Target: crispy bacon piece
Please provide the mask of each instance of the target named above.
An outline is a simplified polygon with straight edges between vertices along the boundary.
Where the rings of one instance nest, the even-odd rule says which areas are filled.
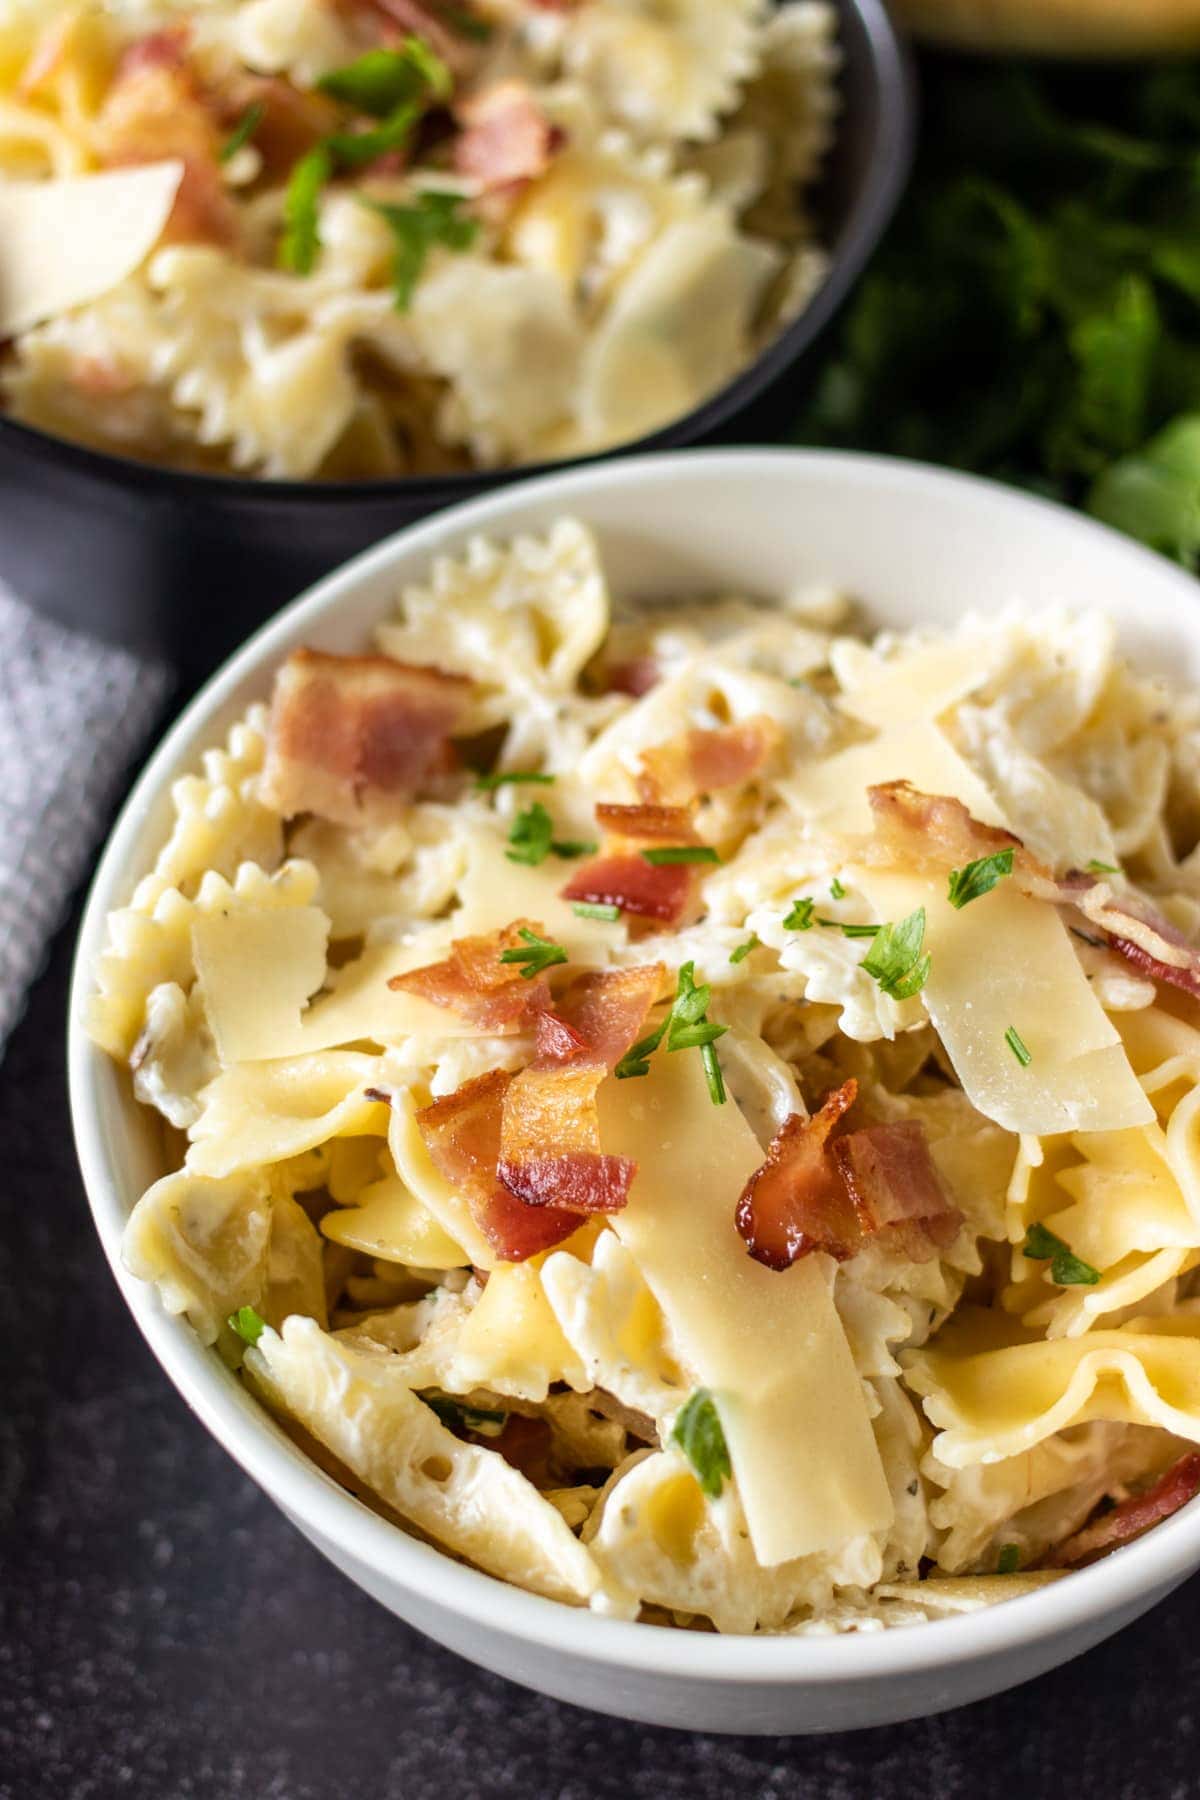
[[[853,1078],[827,1096],[819,1112],[807,1120],[793,1113],[770,1144],[765,1161],[749,1181],[738,1203],[735,1223],[753,1258],[778,1271],[813,1251],[822,1251],[841,1261],[853,1256],[871,1240],[882,1236],[888,1247],[914,1261],[928,1260],[951,1243],[962,1225],[962,1215],[949,1201],[931,1157],[922,1125],[914,1121],[892,1122],[843,1134],[840,1123],[858,1095]]]
[[[760,772],[782,741],[783,733],[771,717],[762,715],[740,723],[712,730],[693,729],[642,752],[638,789],[644,801],[686,805],[703,795],[728,787],[742,785]]]
[[[1131,1542],[1179,1510],[1200,1493],[1200,1454],[1190,1452],[1182,1456],[1148,1491],[1131,1496],[1106,1512],[1097,1515],[1079,1531],[1050,1551],[1040,1566],[1050,1568],[1080,1568]]]
[[[783,1271],[802,1256],[821,1250],[841,1261],[854,1254],[860,1236],[852,1199],[827,1148],[829,1137],[857,1096],[857,1082],[852,1078],[826,1098],[819,1112],[807,1119],[792,1113],[771,1142],[764,1163],[750,1178],[737,1204],[736,1225],[752,1257],[772,1270]]]
[[[1105,936],[1110,948],[1143,973],[1200,998],[1200,948],[1189,943],[1173,925],[1137,894],[1115,891],[1105,878],[1075,869],[1057,877],[1012,833],[980,823],[957,798],[926,795],[902,780],[868,789],[876,830],[875,842],[866,853],[872,860],[948,870],[1011,847],[1014,853],[1012,880],[1029,897],[1075,909]]]
[[[693,916],[703,868],[694,864],[655,865],[645,862],[640,849],[670,845],[694,845],[699,843],[689,808],[654,804],[622,805],[602,803],[596,806],[597,821],[610,837],[600,855],[581,865],[561,892],[570,901],[617,906],[633,918],[676,928]]]
[[[463,98],[456,106],[456,116],[463,129],[452,147],[455,171],[479,184],[484,192],[510,191],[544,173],[563,136],[550,122],[525,81],[505,78]]]
[[[498,1256],[505,1261],[520,1262],[565,1240],[583,1221],[581,1215],[550,1206],[529,1206],[514,1196],[497,1178],[504,1096],[513,1078],[507,1071],[495,1070],[476,1078],[421,1110],[415,1118],[432,1160],[444,1177],[464,1193],[475,1221]]]
[[[339,656],[303,649],[293,652],[276,675],[262,783],[263,799],[286,817],[305,811],[344,825],[386,821],[427,784],[455,769],[458,761],[449,737],[461,725],[473,685],[468,678],[436,668],[411,665],[381,656]]]
[[[536,1059],[514,1078],[505,1096],[498,1175],[508,1190],[531,1206],[557,1205],[590,1214],[617,1212],[626,1204],[635,1166],[630,1160],[601,1153],[597,1093],[602,1082],[641,1034],[646,1016],[666,978],[662,964],[585,974],[576,979],[561,998],[558,1011],[539,1022]]]
[[[635,699],[643,697],[653,689],[662,678],[662,673],[654,659],[649,656],[641,656],[611,665],[604,674],[604,691],[621,693]]]
[[[452,1010],[483,1031],[501,1033],[539,1027],[551,1004],[550,988],[544,974],[527,981],[518,965],[500,961],[503,951],[520,947],[522,927],[542,935],[543,927],[529,920],[516,920],[498,931],[454,940],[446,959],[393,976],[388,983],[389,989],[411,993],[433,1004]]]
[[[152,34],[131,45],[123,54],[96,122],[96,148],[101,161],[108,167],[134,166],[174,159],[182,161],[184,172],[172,212],[163,234],[163,242],[199,242],[228,246],[238,239],[237,210],[225,187],[219,157],[224,135],[216,108],[204,98],[187,61],[188,28],[178,27]]]

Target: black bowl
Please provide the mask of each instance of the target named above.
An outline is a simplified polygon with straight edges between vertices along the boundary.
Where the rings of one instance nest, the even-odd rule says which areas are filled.
[[[355,553],[432,511],[538,470],[530,468],[353,484],[268,482],[176,472],[93,451],[0,417],[0,579],[38,608],[71,625],[171,662],[185,691],[198,684],[248,632],[288,599]],[[795,410],[795,391],[778,383],[813,345],[847,295],[894,212],[912,162],[916,94],[910,63],[881,0],[837,0],[843,56],[842,121],[819,198],[823,235],[831,256],[830,274],[810,305],[757,360],[709,400],[668,427],[605,455],[772,434]]]

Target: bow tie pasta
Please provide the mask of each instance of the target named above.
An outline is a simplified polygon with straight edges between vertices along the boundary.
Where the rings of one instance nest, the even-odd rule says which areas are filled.
[[[1081,615],[968,617],[946,634],[857,635],[836,593],[638,608],[611,594],[599,544],[568,519],[509,545],[476,542],[407,588],[357,656],[295,650],[260,703],[174,792],[174,826],[110,927],[87,1017],[92,1035],[172,1128],[164,1171],[130,1216],[124,1256],[341,1483],[388,1519],[531,1591],[622,1617],[735,1632],[865,1632],[950,1616],[1033,1591],[1139,1535],[1200,1492],[1200,972],[1195,707],[1124,665],[1104,623]],[[616,68],[616,39],[578,34],[579,65]],[[681,76],[687,58],[655,65],[638,105]],[[628,8],[650,37],[678,15]],[[1129,804],[1148,770],[1157,770],[1154,809]]]

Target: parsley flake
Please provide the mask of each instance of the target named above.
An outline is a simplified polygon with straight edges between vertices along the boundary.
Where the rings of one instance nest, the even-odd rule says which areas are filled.
[[[700,1387],[693,1392],[676,1418],[671,1434],[671,1441],[677,1444],[691,1465],[703,1493],[711,1499],[719,1498],[725,1482],[732,1477],[731,1460],[716,1403],[710,1391]]]
[[[714,1047],[717,1040],[726,1033],[728,1027],[709,1021],[706,1016],[712,990],[708,984],[695,985],[693,962],[687,962],[679,968],[676,995],[669,1013],[655,1030],[637,1042],[617,1064],[614,1073],[619,1080],[640,1077],[649,1074],[649,1058],[666,1038],[668,1053],[700,1048],[710,1096],[714,1105],[724,1104],[726,1095],[723,1077]]]
[[[596,841],[580,840],[553,840],[551,844],[552,853],[560,859],[571,860],[592,855],[598,850]]]
[[[1009,1542],[1000,1548],[997,1564],[997,1573],[1001,1575],[1010,1575],[1016,1573],[1019,1567],[1020,1555],[1018,1546]]]
[[[372,49],[348,65],[325,74],[316,84],[320,91],[363,114],[386,120],[400,107],[425,97],[448,99],[454,82],[448,67],[422,38],[411,36],[397,49]]]
[[[759,946],[759,940],[756,934],[752,934],[749,938],[739,945],[730,953],[729,960],[730,964],[737,965],[744,961],[753,950]]]
[[[553,842],[553,822],[549,813],[540,802],[535,802],[531,807],[518,813],[511,828],[508,840],[510,847],[506,852],[507,860],[527,866],[539,866],[550,853]]]
[[[796,899],[783,921],[784,928],[789,930],[804,931],[812,928],[815,902],[812,898]]]
[[[1117,866],[1108,864],[1097,859],[1091,859],[1085,866],[1087,872],[1098,874],[1120,874],[1122,870]]]
[[[503,964],[521,964],[520,974],[523,979],[530,980],[551,966],[568,963],[568,954],[564,947],[542,938],[536,933],[522,926],[518,932],[526,947],[515,946],[500,953],[499,961]]]
[[[1096,1285],[1100,1279],[1099,1271],[1076,1255],[1064,1241],[1044,1225],[1039,1223],[1030,1226],[1021,1249],[1026,1258],[1037,1261],[1050,1261],[1050,1279],[1059,1286]]]
[[[1005,1041],[1015,1058],[1022,1067],[1028,1067],[1032,1061],[1032,1054],[1014,1026],[1009,1026],[1004,1033]]]
[[[249,105],[220,150],[219,161],[223,164],[230,162],[252,139],[262,121],[265,109],[262,101],[255,101]]]
[[[474,783],[477,790],[488,792],[510,785],[551,785],[558,779],[552,774],[529,771],[517,771],[479,775]]]
[[[320,247],[318,205],[321,192],[333,174],[333,159],[325,145],[317,145],[294,165],[286,187],[283,212],[284,230],[279,252],[280,263],[286,269],[299,275],[309,275],[314,268]]]
[[[392,272],[396,311],[407,312],[416,285],[431,249],[439,243],[457,251],[468,248],[477,234],[478,222],[459,213],[465,199],[460,193],[426,189],[413,204],[396,205],[380,202],[366,202],[386,220],[392,231],[395,242]]]
[[[575,902],[572,906],[573,912],[578,916],[606,922],[618,922],[621,917],[621,908],[616,905],[586,902]]]
[[[477,1436],[495,1438],[501,1436],[508,1422],[508,1415],[502,1411],[469,1406],[450,1397],[438,1395],[421,1395],[424,1402],[448,1428],[464,1430]]]
[[[845,897],[846,890],[840,880],[835,875],[830,884],[830,895],[832,899],[839,900]]]
[[[840,930],[847,938],[874,938],[882,928],[874,924],[851,923],[819,916],[816,922],[821,927]]]
[[[249,1306],[243,1306],[227,1317],[227,1324],[246,1344],[252,1347],[256,1345],[266,1327],[266,1322],[254,1308]]]
[[[695,864],[719,864],[720,858],[714,847],[703,845],[686,845],[646,849],[641,852],[643,860],[652,866],[665,866]]]
[[[952,870],[949,879],[948,899],[951,905],[959,910],[990,892],[1002,879],[1012,874],[1015,852],[1011,847],[985,857],[972,861],[961,870]]]
[[[872,947],[860,966],[877,981],[882,991],[897,1000],[907,999],[919,992],[927,980],[931,963],[928,953],[922,954],[926,921],[925,908],[921,907],[896,924],[884,924],[878,928]]]

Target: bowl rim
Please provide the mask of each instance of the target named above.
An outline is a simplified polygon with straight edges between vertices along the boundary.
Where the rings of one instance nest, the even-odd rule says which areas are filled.
[[[1042,1639],[1060,1638],[1166,1590],[1200,1563],[1200,1499],[1120,1551],[1061,1582],[972,1614],[932,1620],[912,1629],[813,1637],[700,1634],[620,1621],[523,1591],[466,1565],[378,1517],[306,1458],[182,1318],[166,1314],[153,1287],[134,1278],[119,1260],[123,1211],[105,1137],[100,1072],[112,1064],[82,1031],[81,1014],[109,909],[124,902],[143,815],[163,793],[184,753],[196,756],[211,722],[246,678],[269,667],[294,633],[318,621],[347,595],[385,575],[394,559],[438,554],[445,542],[479,531],[505,533],[505,515],[531,501],[550,501],[565,512],[589,493],[657,482],[676,484],[698,470],[749,481],[782,475],[928,496],[930,490],[989,515],[996,529],[1015,529],[1036,518],[1124,563],[1131,582],[1174,589],[1200,643],[1200,615],[1194,578],[1106,526],[1032,494],[930,465],[850,452],[744,448],[678,452],[560,471],[485,494],[392,534],[293,601],[245,642],[187,705],[155,750],[122,808],[90,886],[76,947],[69,1002],[68,1067],[71,1118],[87,1198],[110,1268],[139,1328],[173,1385],[215,1438],[303,1531],[338,1546],[389,1585],[465,1622],[602,1667],[704,1682],[823,1686],[853,1684],[994,1658]]]
[[[401,497],[434,505],[449,504],[494,486],[692,443],[720,427],[763,395],[815,342],[838,312],[882,237],[902,197],[915,156],[918,96],[914,58],[883,0],[833,0],[839,10],[856,14],[878,91],[876,141],[842,237],[820,286],[800,314],[724,385],[686,413],[640,438],[579,456],[505,468],[330,483],[182,470],[95,448],[12,419],[0,411],[0,436],[37,463],[59,466],[97,481],[190,500],[244,505],[258,501],[270,508],[301,503],[327,509]]]

